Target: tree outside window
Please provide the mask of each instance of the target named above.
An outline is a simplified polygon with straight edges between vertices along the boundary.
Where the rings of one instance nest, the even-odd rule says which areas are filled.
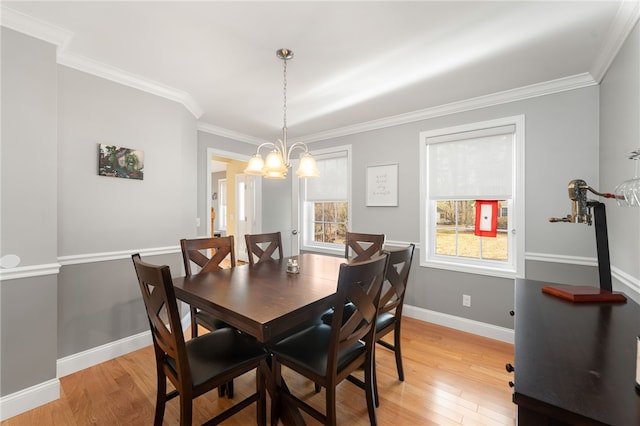
[[[438,220],[436,224],[436,247],[435,254],[440,255],[503,261],[508,261],[508,247],[507,228],[508,224],[507,207],[503,207],[508,203],[505,199],[498,202],[500,215],[497,223],[498,233],[496,237],[483,237],[475,235],[475,200],[439,200],[437,204]]]
[[[340,244],[344,244],[346,240],[346,233],[348,229],[348,203],[344,202],[330,202],[317,202],[313,203],[314,213],[314,242]]]

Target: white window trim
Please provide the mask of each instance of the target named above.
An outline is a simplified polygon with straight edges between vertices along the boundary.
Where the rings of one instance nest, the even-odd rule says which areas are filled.
[[[299,184],[299,199],[300,225],[299,227],[302,231],[300,237],[300,249],[306,251],[310,251],[334,255],[344,255],[344,245],[340,244],[320,243],[315,243],[305,244],[305,236],[304,207],[305,200],[304,185]],[[352,221],[352,212],[353,208],[352,199],[352,145],[344,145],[318,150],[310,150],[312,155],[317,156],[334,153],[340,151],[347,151],[348,180],[347,187],[347,201],[349,206],[348,215],[348,228],[350,229]],[[295,179],[298,179],[296,175]]]
[[[424,248],[420,252],[420,266],[477,274],[508,278],[523,278],[525,274],[525,160],[525,115],[514,116],[440,129],[420,132],[419,139],[420,163],[420,247]],[[513,163],[515,170],[512,194],[512,210],[510,215],[509,232],[516,235],[514,247],[510,247],[513,262],[507,267],[498,265],[496,261],[474,259],[448,258],[444,256],[429,256],[431,239],[430,228],[427,224],[432,215],[437,213],[429,211],[429,200],[427,196],[427,139],[449,134],[467,132],[479,129],[504,126],[510,124],[515,125],[515,135],[516,141],[513,152]]]

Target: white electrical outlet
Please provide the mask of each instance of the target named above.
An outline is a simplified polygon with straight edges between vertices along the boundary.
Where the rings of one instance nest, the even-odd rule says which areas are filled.
[[[201,223],[200,218],[198,217],[195,219],[196,227],[200,227]]]
[[[462,304],[466,307],[470,307],[471,305],[471,296],[469,295],[463,294]]]

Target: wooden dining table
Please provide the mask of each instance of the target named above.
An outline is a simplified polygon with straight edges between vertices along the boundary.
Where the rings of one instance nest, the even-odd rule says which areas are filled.
[[[336,292],[340,265],[347,262],[346,258],[314,254],[301,254],[301,255],[258,263],[251,267],[247,264],[211,272],[173,278],[174,289],[177,298],[195,307],[211,314],[243,332],[253,336],[267,347],[280,338],[292,333],[317,319],[323,312],[332,307],[334,296]],[[305,424],[298,411],[288,406],[282,406],[283,422],[286,424]],[[267,361],[263,368],[267,369],[267,387],[272,398],[275,394],[275,385],[271,379],[270,366]],[[287,263],[289,259],[296,260],[299,268],[299,273],[287,273]]]

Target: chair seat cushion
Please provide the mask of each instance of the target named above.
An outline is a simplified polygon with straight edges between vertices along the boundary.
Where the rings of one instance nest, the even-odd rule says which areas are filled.
[[[211,378],[223,374],[246,364],[250,365],[266,357],[267,353],[266,349],[252,337],[241,333],[232,328],[223,328],[192,339],[186,342],[186,349],[190,364],[194,387],[201,385]],[[170,358],[167,362],[175,371],[176,367],[175,360]]]
[[[200,324],[209,330],[216,330],[222,328],[229,327],[229,325],[223,321],[219,319],[204,311],[198,310],[195,315],[196,323]]]
[[[376,325],[376,330],[382,330],[387,327],[394,323],[396,318],[395,315],[392,314],[388,312],[383,312],[385,313],[381,313],[377,316]]]
[[[272,348],[271,351],[285,361],[289,361],[302,366],[307,369],[312,371],[318,375],[322,376],[326,375],[329,344],[331,332],[331,327],[325,324],[319,324],[301,331],[276,343]],[[358,342],[340,351],[338,355],[338,371],[342,370],[348,364],[364,352],[365,348],[363,342]]]
[[[343,318],[342,324],[346,321],[352,314],[356,309],[355,305],[351,302],[349,302],[344,305]],[[334,308],[328,310],[322,314],[321,319],[324,324],[331,325],[331,323],[333,318]]]
[[[395,315],[388,312],[378,314],[376,321],[376,330],[381,330],[387,327],[395,322]],[[343,324],[347,318],[351,315],[355,307],[352,302],[345,304],[343,316]],[[333,308],[324,313],[321,317],[322,322],[327,325],[331,325],[331,323],[333,316]]]

